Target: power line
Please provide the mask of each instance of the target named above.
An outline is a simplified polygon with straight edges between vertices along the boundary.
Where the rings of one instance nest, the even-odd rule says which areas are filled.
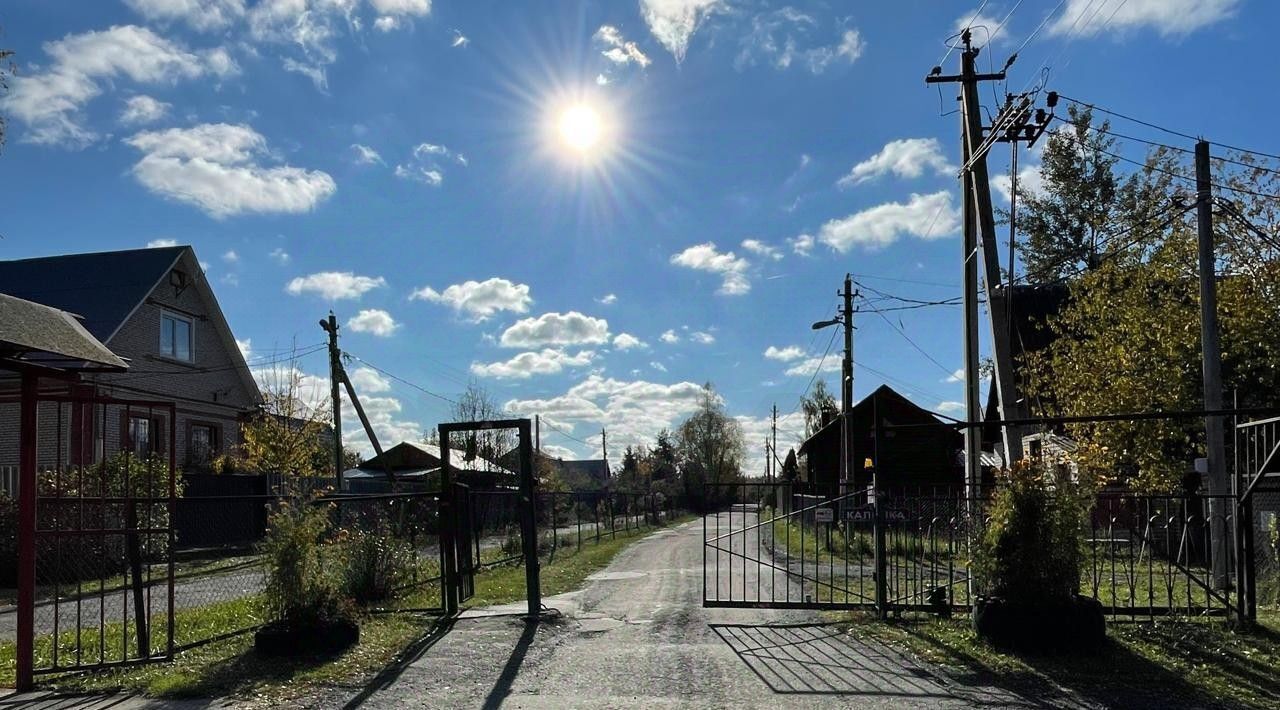
[[[786,417],[789,417],[795,414],[800,408],[805,398],[822,370],[826,358],[829,354],[834,343],[837,329],[832,329],[832,335],[830,336],[828,344],[823,354],[819,359],[817,364],[806,386],[793,409]]]
[[[873,309],[869,309],[883,320],[900,335],[917,351],[946,374],[950,375],[954,371],[942,364],[913,340],[903,329],[892,321],[879,310]]]
[[[593,446],[593,444],[570,434],[557,426],[544,417],[540,420],[546,426],[562,435],[572,440],[587,446]]]
[[[161,377],[179,377],[201,375],[212,373],[240,370],[242,366],[238,364],[224,366],[210,367],[185,367],[181,370],[168,371],[154,370],[132,370],[110,375],[112,381],[127,379],[132,382]],[[254,368],[290,362],[315,353],[325,348],[324,343],[305,350],[293,352],[288,357],[265,356],[261,359],[246,360],[244,368]]]
[[[345,355],[396,381],[422,393],[451,404],[457,406],[459,402],[429,390],[405,379],[389,372],[366,360],[346,351],[342,351]]]

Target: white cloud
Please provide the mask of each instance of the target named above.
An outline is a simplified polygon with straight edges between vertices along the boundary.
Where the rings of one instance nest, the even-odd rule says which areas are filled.
[[[706,18],[726,5],[722,0],[640,0],[641,14],[655,38],[670,52],[678,63],[683,61],[691,37]]]
[[[562,372],[565,368],[584,367],[591,364],[595,356],[594,351],[586,350],[571,356],[562,349],[545,348],[540,351],[531,351],[518,354],[508,360],[486,364],[472,363],[469,372],[480,377],[485,377],[526,379],[534,375],[555,374]]]
[[[653,61],[641,51],[636,43],[625,39],[616,27],[609,25],[601,25],[592,38],[600,45],[606,47],[601,53],[605,58],[615,64],[623,66],[634,63],[643,69]]]
[[[225,29],[245,15],[245,0],[124,0],[126,5],[149,21],[165,24],[181,22],[198,31],[211,31]]]
[[[392,16],[382,16],[376,18],[374,24],[375,30],[386,33],[393,31],[401,27],[402,23],[399,18]]]
[[[774,346],[769,346],[764,352],[764,358],[787,362],[799,359],[805,356],[805,350],[797,346],[788,346],[781,348]]]
[[[1074,32],[1081,36],[1093,36],[1105,30],[1118,33],[1146,28],[1154,29],[1163,37],[1178,37],[1187,35],[1194,31],[1222,21],[1234,15],[1240,4],[1240,0],[1129,0],[1125,2],[1103,2],[1102,7],[1094,7],[1094,0],[1067,0],[1067,4],[1057,19],[1048,26],[1049,34],[1066,35]]]
[[[956,370],[947,377],[945,378],[944,382],[949,383],[964,382],[965,373],[964,368],[956,369]]]
[[[965,405],[963,402],[955,401],[943,401],[936,404],[935,411],[944,414],[948,414],[961,413],[965,411]]]
[[[443,182],[443,173],[437,169],[433,169],[416,166],[412,167],[401,164],[396,166],[394,171],[394,175],[399,178],[420,182],[432,187],[439,187]]]
[[[651,361],[649,364],[653,369],[664,373],[668,371],[666,367],[660,362],[656,361]]]
[[[716,339],[711,333],[700,331],[695,331],[690,333],[690,339],[695,342],[705,345],[709,345],[714,343]]]
[[[286,291],[294,296],[306,293],[315,293],[328,300],[356,299],[372,289],[385,286],[387,281],[382,277],[372,277],[357,275],[351,272],[319,272],[303,277],[296,277],[287,284]]]
[[[273,259],[282,265],[288,264],[291,259],[290,255],[282,248],[278,247],[269,252],[269,257]]]
[[[160,248],[177,246],[178,244],[177,240],[169,238],[160,238],[149,241],[146,245],[147,248]]]
[[[238,338],[234,340],[243,357],[246,361],[250,359],[252,351],[251,340],[250,338],[241,339]]]
[[[545,399],[514,399],[505,403],[504,408],[514,415],[529,416],[536,414],[567,422],[589,422],[603,426],[608,429],[611,455],[617,460],[626,446],[652,442],[661,429],[672,429],[684,418],[696,410],[703,395],[701,386],[688,381],[666,385],[640,380],[625,381],[592,374],[560,395]]]
[[[438,292],[430,287],[425,287],[415,290],[410,296],[410,300],[424,300],[449,305],[460,314],[464,313],[473,320],[482,321],[500,311],[523,313],[527,312],[532,300],[529,294],[530,289],[528,285],[515,283],[503,278],[494,277],[481,282],[471,280],[445,288],[443,292]]]
[[[402,15],[425,16],[431,12],[432,0],[369,0],[370,4],[379,15]]]
[[[764,62],[781,71],[799,65],[819,75],[838,59],[852,64],[862,55],[865,45],[857,29],[845,29],[834,42],[826,43],[813,35],[818,33],[819,23],[814,17],[788,6],[776,10],[755,15],[751,19],[751,30],[741,39],[741,49],[734,62],[738,69]]]
[[[453,38],[451,41],[450,46],[454,48],[464,48],[469,45],[470,39],[464,35],[459,30],[456,29],[452,30]]]
[[[238,262],[240,257],[234,249],[229,250],[222,255],[223,260],[229,263],[234,263]]]
[[[720,253],[712,241],[690,247],[670,258],[670,263],[692,269],[710,272],[722,276],[722,285],[718,292],[727,295],[742,295],[748,293],[751,287],[746,272],[749,265],[745,259],[738,257],[732,252]]]
[[[376,150],[368,146],[357,143],[353,143],[350,148],[354,151],[354,162],[358,164],[368,164],[383,163],[382,157]]]
[[[669,329],[660,335],[660,340],[668,344],[673,344],[679,342],[680,338],[673,329]]]
[[[777,248],[767,244],[760,240],[752,238],[742,240],[741,244],[742,248],[757,255],[774,260],[781,260],[783,255]]]
[[[960,227],[960,212],[953,206],[951,192],[942,191],[928,195],[912,194],[907,203],[892,202],[876,206],[823,224],[817,238],[839,252],[846,252],[856,244],[871,249],[881,248],[896,242],[903,234],[923,239],[939,239],[954,234]]]
[[[1018,170],[1018,189],[1020,196],[1029,193],[1039,193],[1043,188],[1043,179],[1039,165],[1027,165]],[[1007,204],[1010,200],[1012,193],[1012,181],[1008,173],[995,175],[992,179],[992,186]]]
[[[97,140],[98,134],[81,124],[81,111],[88,102],[102,93],[103,85],[121,78],[144,84],[173,84],[179,81],[234,72],[235,66],[224,52],[216,55],[191,52],[143,27],[128,25],[67,36],[44,44],[43,49],[52,61],[42,72],[11,77],[11,90],[0,106],[28,128],[19,139],[25,142],[74,148],[82,148]]]
[[[610,305],[614,304],[617,300],[617,296],[613,293],[609,293],[602,297],[595,299],[597,303],[604,305]]]
[[[967,28],[973,28],[972,38],[975,45],[982,46],[993,32],[1001,25],[1000,20],[994,17],[980,14],[976,15],[971,11],[957,18],[954,27],[954,32],[960,33]],[[1009,37],[1007,25],[997,37],[997,41]]]
[[[788,244],[792,249],[794,253],[800,256],[810,256],[815,243],[815,238],[811,235],[805,233],[794,238],[789,238],[786,240]]]
[[[270,155],[265,138],[247,125],[201,124],[196,126],[138,133],[124,141],[144,153],[132,169],[135,178],[152,192],[196,206],[217,219],[245,213],[296,213],[309,211],[336,191],[336,185],[328,173],[285,165],[269,167],[257,163],[258,159]]]
[[[424,142],[415,147],[410,158],[406,163],[398,164],[394,170],[395,177],[419,182],[436,188],[444,182],[444,171],[440,163],[440,159],[449,159],[464,167],[468,164],[466,157],[442,145],[433,144]]]
[[[367,367],[360,367],[349,375],[353,386],[359,394],[368,393],[380,393],[389,391],[391,387],[390,380],[371,368]]]
[[[619,350],[627,350],[635,348],[648,348],[647,344],[638,338],[628,333],[621,333],[613,339],[613,347]]]
[[[565,346],[608,343],[610,335],[607,320],[588,316],[575,311],[562,314],[555,312],[546,313],[536,318],[526,318],[518,321],[503,332],[500,338],[501,345],[505,347],[520,347],[525,348],[547,346]]]
[[[353,332],[369,333],[379,337],[390,337],[395,331],[400,326],[387,311],[379,309],[363,309],[346,323]]]
[[[788,368],[784,373],[786,376],[801,377],[812,377],[815,372],[839,372],[842,368],[841,358],[829,355],[824,358],[820,356],[810,356]]]
[[[239,285],[239,276],[235,273],[224,273],[220,280],[223,283],[234,287]]]
[[[145,95],[136,95],[127,99],[119,117],[119,123],[128,126],[137,126],[155,122],[166,116],[172,105]]]
[[[957,170],[944,157],[940,143],[936,138],[912,138],[890,141],[875,155],[855,165],[849,173],[838,181],[839,187],[849,187],[890,173],[901,178],[919,178],[927,168],[938,174],[944,174]]]

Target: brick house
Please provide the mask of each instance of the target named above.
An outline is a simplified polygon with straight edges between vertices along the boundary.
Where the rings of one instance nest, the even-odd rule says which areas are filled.
[[[130,365],[128,372],[83,374],[72,380],[42,379],[42,394],[90,394],[121,399],[159,401],[175,405],[174,447],[179,468],[199,471],[241,442],[240,423],[261,404],[260,392],[191,246],[178,246],[0,261],[0,292],[67,311],[80,317],[84,328]],[[96,409],[90,414],[60,415],[57,404],[42,403],[39,424],[44,431],[65,429],[65,418],[81,422],[57,445],[48,445],[42,431],[40,464],[75,460],[74,448],[85,452],[91,431],[95,458],[126,447],[138,453],[168,454],[168,412],[117,407]],[[0,468],[17,464],[17,405],[9,394],[17,390],[16,378],[0,378]]]

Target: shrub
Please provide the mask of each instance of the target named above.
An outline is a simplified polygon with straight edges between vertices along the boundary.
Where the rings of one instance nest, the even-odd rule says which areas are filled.
[[[260,546],[266,569],[266,583],[263,595],[268,614],[276,621],[294,628],[326,624],[352,618],[350,604],[341,597],[335,579],[328,566],[322,539],[328,531],[329,506],[316,506],[309,500],[284,501],[269,517],[267,534]]]
[[[995,494],[989,513],[989,520],[976,548],[974,570],[983,591],[992,596],[1024,604],[1054,604],[1072,601],[1078,592],[1084,550],[1083,527],[1093,499],[1090,487],[1072,479],[1068,469],[1040,460],[1015,463]]]
[[[18,509],[15,499],[5,492],[0,492],[0,587],[17,587],[18,552],[17,547]]]
[[[343,544],[342,589],[344,595],[361,604],[386,600],[390,598],[412,578],[416,559],[415,551],[410,543],[392,535],[389,524],[384,519],[370,529],[362,527],[346,530]]]

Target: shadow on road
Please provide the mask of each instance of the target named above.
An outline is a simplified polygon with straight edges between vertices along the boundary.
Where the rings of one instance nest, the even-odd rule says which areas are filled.
[[[482,707],[486,710],[495,710],[500,707],[509,694],[522,665],[528,650],[537,632],[538,624],[537,620],[526,620],[524,629],[502,671],[486,698]]]
[[[790,695],[857,695],[924,699],[952,697],[930,672],[883,648],[854,638],[827,624],[767,625],[734,624],[712,624],[711,628],[774,693]]]
[[[359,707],[373,695],[390,687],[403,673],[409,666],[420,658],[437,643],[446,636],[456,623],[456,617],[442,617],[430,629],[428,633],[402,651],[369,682],[360,693],[345,704],[343,710],[353,710]]]

